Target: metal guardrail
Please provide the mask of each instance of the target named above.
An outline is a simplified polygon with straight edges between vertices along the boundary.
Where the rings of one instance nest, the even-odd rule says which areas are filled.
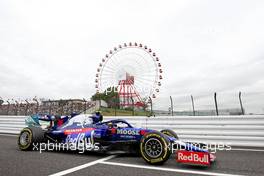
[[[25,118],[28,116],[0,116],[0,133],[11,134],[19,134],[20,130],[25,127]]]
[[[153,129],[159,130],[164,129],[172,129],[178,134],[179,138],[185,141],[200,142],[216,144],[218,143],[222,143],[234,146],[245,146],[260,147],[264,147],[264,115],[251,115],[249,116],[182,116],[173,116],[153,117],[131,116],[118,116],[120,117],[110,116],[104,117],[104,120],[107,120],[121,118],[126,120],[136,127],[148,128]],[[0,116],[0,133],[13,134],[18,134],[23,127],[25,127],[25,120],[26,116]]]

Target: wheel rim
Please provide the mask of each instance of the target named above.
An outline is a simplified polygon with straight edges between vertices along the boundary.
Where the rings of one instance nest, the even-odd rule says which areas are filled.
[[[158,139],[152,138],[150,138],[145,144],[145,148],[146,154],[152,158],[157,158],[162,154],[163,148],[161,143]]]
[[[28,144],[30,142],[29,137],[29,133],[27,132],[23,132],[20,137],[20,141],[19,139],[21,145],[24,146]]]

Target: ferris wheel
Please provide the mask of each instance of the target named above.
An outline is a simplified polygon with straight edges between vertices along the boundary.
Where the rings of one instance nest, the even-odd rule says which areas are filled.
[[[162,74],[163,70],[160,61],[155,52],[151,51],[153,50],[142,44],[134,43],[125,43],[116,47],[109,51],[101,61],[98,66],[96,74],[95,83],[96,92],[99,93],[105,92],[108,88],[116,88],[115,90],[117,91],[120,99],[120,105],[123,106],[138,105],[140,106],[146,103],[149,99],[149,97],[156,98],[156,94],[160,91],[161,81],[163,79]]]

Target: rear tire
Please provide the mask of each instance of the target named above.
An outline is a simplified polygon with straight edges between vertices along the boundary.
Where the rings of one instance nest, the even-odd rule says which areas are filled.
[[[33,142],[35,146],[36,145],[40,146],[40,143],[45,141],[45,138],[44,133],[42,129],[37,127],[27,127],[23,129],[22,130],[19,135],[18,140],[18,146],[20,150],[24,150],[24,151],[28,150],[32,150],[33,146]]]
[[[142,138],[140,142],[140,153],[142,157],[147,163],[152,164],[162,164],[168,160],[171,154],[171,152],[169,146],[170,143],[168,139],[161,133],[157,131],[158,132],[152,132],[145,134]]]

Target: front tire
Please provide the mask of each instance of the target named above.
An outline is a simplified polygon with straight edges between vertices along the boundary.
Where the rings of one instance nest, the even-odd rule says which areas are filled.
[[[33,142],[35,145],[39,145],[42,141],[43,143],[45,139],[44,133],[42,129],[37,127],[27,127],[23,129],[22,130],[19,135],[18,140],[18,146],[20,150],[24,150],[24,151],[28,150],[32,150],[33,146]]]
[[[173,137],[178,140],[179,140],[179,138],[177,134],[172,130],[168,129],[163,129],[165,130],[161,130],[161,134],[162,133],[168,136]]]
[[[171,152],[169,148],[170,141],[161,133],[159,132],[151,132],[146,134],[142,137],[142,138],[140,142],[140,153],[142,157],[147,163],[152,164],[162,164],[170,158]]]

